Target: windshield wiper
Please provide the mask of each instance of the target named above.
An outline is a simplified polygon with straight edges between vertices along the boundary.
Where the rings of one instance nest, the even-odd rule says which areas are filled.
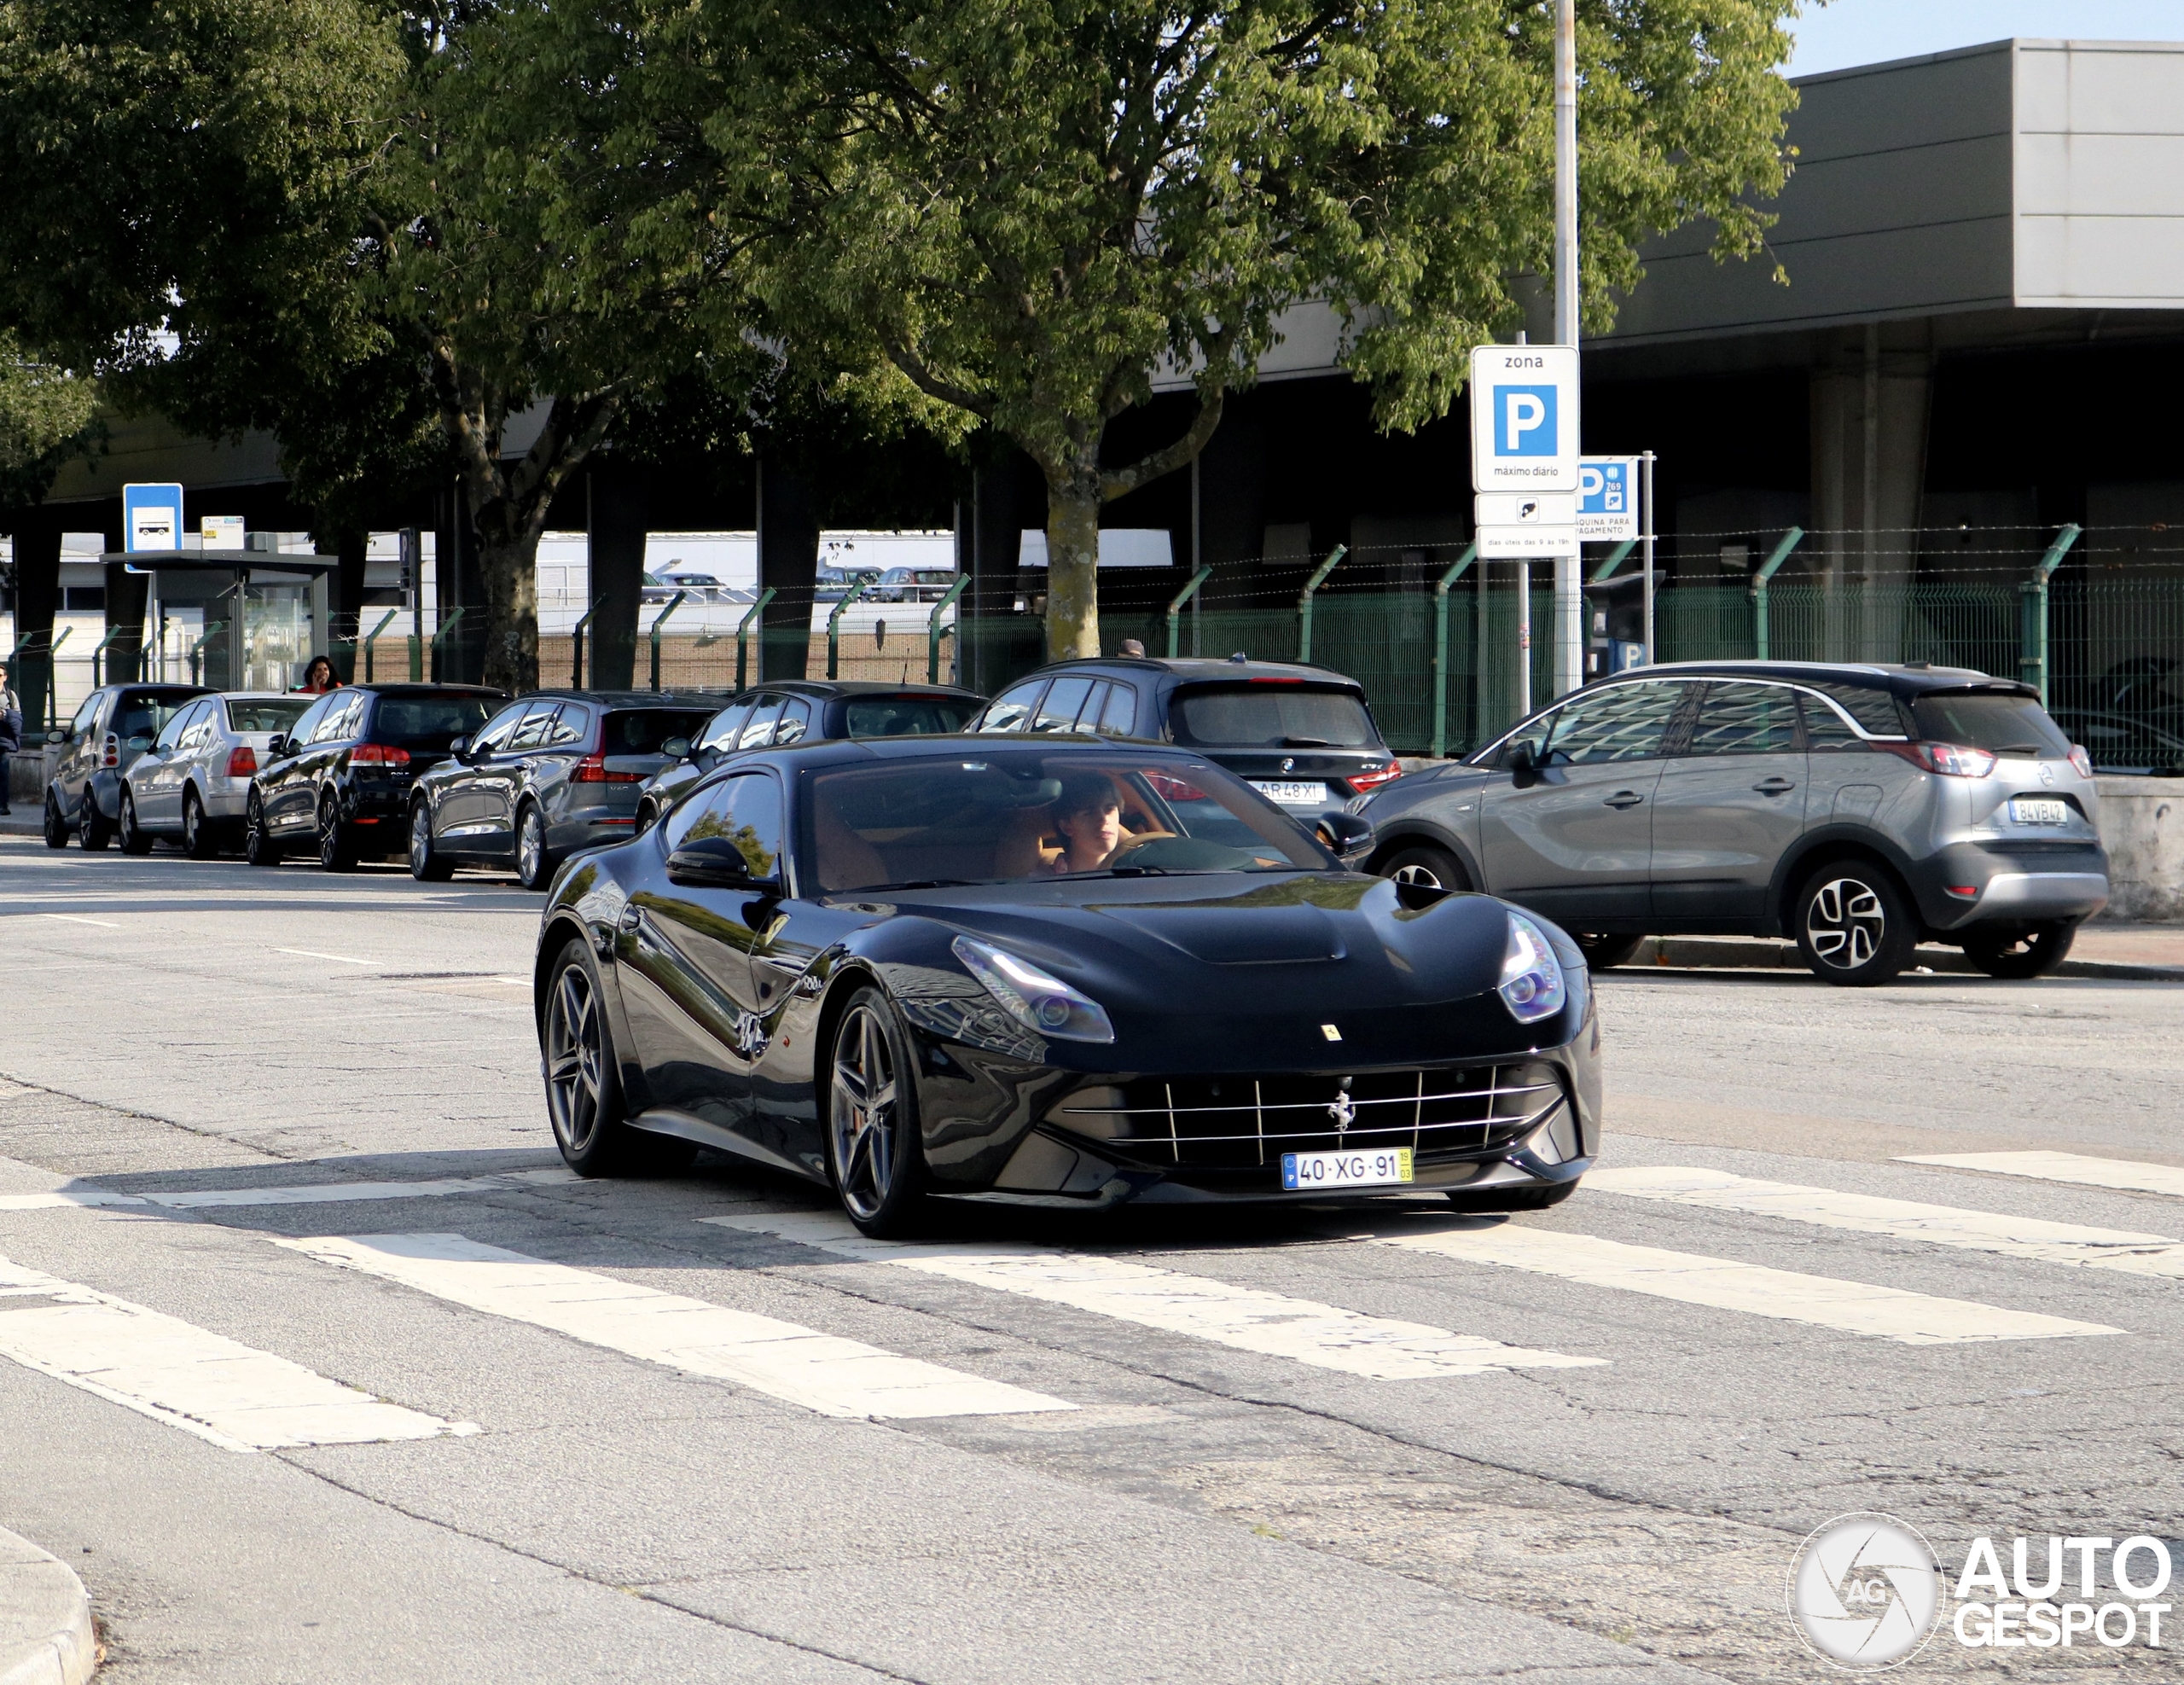
[[[1287,736],[1281,740],[1281,747],[1304,748],[1329,748],[1336,747],[1333,741],[1312,737]]]
[[[1997,749],[1996,753],[2006,755],[2016,755],[2020,754],[2037,756],[2042,746],[2035,743],[2002,745]]]
[[[995,880],[975,880],[940,878],[933,878],[858,886],[856,890],[839,892],[845,893],[864,893],[869,892],[905,891],[957,886],[974,886],[980,883],[991,882]]]

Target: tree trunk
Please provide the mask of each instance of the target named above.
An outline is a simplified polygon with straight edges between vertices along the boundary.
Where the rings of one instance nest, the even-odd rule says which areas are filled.
[[[485,595],[488,635],[484,648],[483,683],[518,695],[538,688],[538,639],[536,555],[541,531],[537,520],[493,523],[481,534],[480,571]]]
[[[1089,471],[1048,473],[1048,584],[1045,622],[1049,660],[1097,657],[1101,654],[1096,570],[1098,556],[1099,514],[1103,499],[1095,462]]]

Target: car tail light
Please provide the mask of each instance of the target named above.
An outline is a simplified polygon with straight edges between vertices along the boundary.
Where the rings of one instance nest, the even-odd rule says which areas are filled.
[[[1913,743],[1890,742],[1879,745],[1925,770],[1946,776],[1975,779],[1987,777],[1992,771],[1997,758],[1993,752],[1979,748],[1937,742]]]
[[[105,735],[102,755],[102,765],[110,768],[118,767],[119,764],[119,741],[117,735],[110,732]]]
[[[1204,791],[1188,781],[1163,773],[1150,772],[1146,775],[1148,784],[1165,800],[1193,802],[1207,800]]]
[[[2088,751],[2082,745],[2071,745],[2068,758],[2073,767],[2082,777],[2090,779],[2094,774]]]
[[[640,775],[630,772],[609,770],[606,766],[604,752],[595,752],[576,763],[569,776],[571,782],[589,783],[631,783],[642,781]]]
[[[406,766],[411,759],[409,752],[402,747],[369,743],[356,745],[349,757],[351,764],[378,764],[390,766]]]
[[[232,749],[227,763],[226,776],[230,779],[251,777],[258,770],[258,761],[253,749],[249,745],[241,745]]]
[[[1399,763],[1392,761],[1384,766],[1366,770],[1350,776],[1348,781],[1355,790],[1361,792],[1370,790],[1403,776],[1403,770]]]
[[[1953,897],[1970,900],[1978,898],[1981,892],[1979,885],[1965,886],[1944,886],[1945,892]]]

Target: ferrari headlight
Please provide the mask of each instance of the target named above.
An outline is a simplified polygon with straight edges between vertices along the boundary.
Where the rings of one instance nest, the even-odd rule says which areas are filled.
[[[1509,1010],[1520,1023],[1533,1024],[1561,1010],[1568,996],[1563,970],[1547,937],[1536,922],[1519,912],[1508,913],[1508,934],[1499,991]]]
[[[956,956],[1013,1018],[1038,1034],[1054,1038],[1095,1043],[1112,1043],[1116,1037],[1106,1009],[1077,990],[1026,961],[990,944],[959,934],[951,944]]]

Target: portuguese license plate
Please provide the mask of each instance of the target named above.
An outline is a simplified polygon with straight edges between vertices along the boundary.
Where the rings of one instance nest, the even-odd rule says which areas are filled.
[[[1341,1190],[1353,1188],[1409,1184],[1414,1181],[1413,1150],[1409,1148],[1387,1148],[1351,1152],[1286,1153],[1281,1158],[1282,1186],[1287,1190]]]
[[[1285,805],[1323,805],[1327,799],[1327,785],[1320,781],[1253,781],[1256,788],[1272,801]]]
[[[2071,811],[2069,805],[2059,799],[2017,798],[2010,801],[2010,815],[2013,822],[2020,824],[2046,826],[2059,826],[2069,823]]]

